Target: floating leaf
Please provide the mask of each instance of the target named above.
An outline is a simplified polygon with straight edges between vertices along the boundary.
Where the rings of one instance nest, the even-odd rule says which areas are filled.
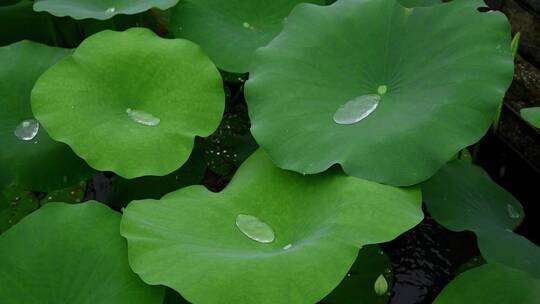
[[[105,0],[101,1],[89,0],[36,0],[34,4],[34,10],[38,12],[44,11],[59,17],[69,16],[75,19],[81,19],[90,18],[102,20],[109,19],[118,14],[136,14],[154,8],[165,10],[175,5],[180,0]]]
[[[475,303],[519,304],[532,304],[537,303],[540,296],[540,281],[532,278],[523,272],[496,264],[487,264],[467,271],[461,274],[446,286],[434,302],[434,304]]]
[[[52,65],[70,53],[70,50],[50,47],[29,41],[24,41],[0,48],[0,59],[3,63],[0,67],[0,91],[2,95],[0,102],[0,138],[2,145],[0,152],[0,175],[18,185],[28,189],[46,192],[50,190],[63,188],[76,183],[88,177],[92,171],[67,145],[52,140],[34,117],[31,109],[30,98],[31,90],[39,76]]]
[[[280,32],[287,16],[293,7],[302,2],[308,2],[324,4],[324,0],[275,0],[271,1],[261,0],[182,0],[172,11],[171,29],[175,36],[188,39],[200,44],[219,68],[229,72],[242,73],[247,72],[250,65],[253,53],[256,49],[267,44]]]
[[[64,189],[57,190],[47,193],[43,199],[39,202],[43,205],[50,202],[59,202],[59,201],[67,203],[80,203],[83,199],[85,194],[86,188],[86,182],[82,182],[75,185],[68,187]]]
[[[332,5],[324,7],[304,3],[293,10],[282,33],[267,46],[257,50],[246,86],[246,96],[252,124],[252,132],[258,143],[281,168],[308,174],[318,173],[337,163],[341,164],[347,174],[393,185],[412,185],[429,178],[447,161],[461,149],[477,141],[488,129],[498,104],[512,80],[513,64],[510,49],[510,26],[502,13],[481,14],[476,8],[484,1],[478,0],[458,0],[442,5],[410,9],[402,7],[394,0],[341,0]],[[339,124],[334,121],[334,115],[342,105],[359,97],[378,93],[380,101],[376,109],[366,117],[353,124]]]
[[[126,243],[117,232],[121,216],[102,204],[91,202],[80,204],[70,205],[62,203],[49,203],[0,236],[0,297],[3,303],[9,304],[30,303],[73,303],[88,304],[92,303],[145,304],[162,303],[164,292],[163,288],[145,285],[129,268],[126,252]]]
[[[523,209],[517,200],[509,193],[492,181],[488,174],[480,168],[466,161],[455,160],[446,165],[432,178],[422,185],[423,198],[432,217],[438,222],[447,228],[454,231],[462,231],[467,230],[475,232],[481,253],[488,263],[496,262],[528,272],[533,276],[540,277],[540,248],[524,238],[512,232],[513,228],[517,226],[524,216]]]
[[[530,108],[525,108],[521,109],[521,113],[522,117],[532,125],[537,128],[540,128],[540,107],[532,107]]]
[[[360,300],[362,304],[383,304],[388,303],[389,296],[387,291],[379,295],[375,292],[374,283],[378,281],[381,275],[386,283],[386,290],[392,283],[392,277],[391,264],[389,259],[378,245],[370,245],[361,249],[355,262],[342,282],[321,302],[327,304],[357,304]]]
[[[128,239],[130,266],[146,283],[166,285],[176,290],[189,301],[195,303],[313,303],[325,296],[341,281],[354,261],[361,246],[390,240],[418,223],[423,217],[420,207],[420,195],[416,189],[400,189],[346,176],[337,170],[321,175],[306,177],[276,168],[262,151],[256,151],[240,168],[227,188],[219,193],[213,193],[200,186],[184,188],[165,196],[159,201],[150,200],[133,202],[126,208],[121,225],[121,234]],[[240,214],[254,216],[273,230],[274,241],[262,242],[247,236],[234,224]]]
[[[68,144],[95,169],[106,171],[113,171],[126,179],[148,175],[166,175],[179,168],[189,158],[196,135],[207,136],[218,127],[224,108],[224,95],[221,78],[218,71],[198,46],[186,40],[160,38],[147,29],[134,28],[123,32],[103,31],[85,40],[74,53],[51,68],[38,80],[32,94],[32,104],[35,115],[52,137]]]

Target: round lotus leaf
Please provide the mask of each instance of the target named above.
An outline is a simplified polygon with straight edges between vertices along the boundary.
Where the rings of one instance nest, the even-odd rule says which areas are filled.
[[[447,285],[436,299],[433,304],[445,304],[466,303],[489,304],[493,303],[502,304],[530,304],[537,303],[540,296],[540,281],[532,278],[523,272],[496,264],[485,264],[485,265],[469,270],[461,274]]]
[[[324,4],[324,0],[275,0],[271,1],[261,0],[183,0],[172,10],[171,29],[175,36],[191,40],[201,45],[220,69],[230,72],[239,73],[247,72],[251,63],[253,54],[256,49],[265,45],[273,39],[282,30],[283,24],[292,9],[299,3],[306,2]]]
[[[196,135],[207,136],[219,125],[224,108],[224,92],[219,72],[198,46],[186,40],[160,38],[147,29],[134,28],[123,32],[103,31],[88,38],[69,56],[48,70],[37,82],[32,93],[32,105],[34,114],[53,138],[67,144],[93,167],[102,171],[112,171],[125,178],[133,178],[148,175],[166,175],[179,168],[189,158]]]
[[[164,288],[145,285],[130,269],[128,263],[126,242],[119,234],[120,215],[102,204],[94,202],[80,204],[72,205],[61,203],[50,203],[28,216],[9,230],[0,236],[0,297],[5,304],[35,303],[66,304],[78,303],[83,304],[97,303],[112,304],[157,304],[163,302]]]
[[[99,1],[93,0],[36,0],[34,4],[34,10],[38,12],[44,11],[59,17],[69,16],[75,19],[81,19],[90,18],[102,20],[109,19],[118,14],[136,14],[153,8],[157,8],[163,10],[167,9],[175,5],[180,0],[103,0]]]
[[[484,258],[489,262],[496,262],[528,272],[533,276],[540,278],[540,248],[525,238],[513,233],[512,229],[522,221],[524,214],[522,206],[511,194],[495,183],[483,169],[463,160],[455,160],[442,167],[436,175],[422,185],[423,199],[432,217],[438,222],[447,228],[454,231],[473,231],[477,236],[479,248]]]
[[[487,131],[498,105],[513,77],[513,64],[510,49],[510,28],[505,16],[499,13],[482,14],[476,10],[482,0],[458,0],[442,5],[418,8],[405,8],[394,0],[341,0],[330,6],[300,5],[292,11],[282,32],[267,46],[256,51],[246,90],[253,135],[279,167],[307,174],[318,173],[339,162],[347,174],[392,185],[412,185],[429,178],[460,149],[475,142]]]
[[[121,225],[121,233],[128,241],[128,251],[131,268],[147,283],[164,285],[173,288],[191,303],[261,303],[315,303],[333,290],[343,278],[355,260],[361,246],[390,240],[419,223],[423,217],[420,205],[420,193],[415,189],[400,189],[348,176],[337,170],[316,176],[305,176],[275,167],[263,151],[259,150],[244,162],[226,189],[219,193],[213,193],[201,186],[188,187],[166,195],[159,201],[152,200],[134,201],[126,208]]]
[[[65,144],[52,140],[33,115],[30,100],[31,90],[39,76],[51,66],[61,59],[70,54],[71,50],[51,47],[28,41],[23,41],[4,47],[0,47],[0,91],[2,95],[0,99],[0,138],[2,145],[0,152],[0,174],[3,178],[28,189],[47,192],[52,189],[60,189],[74,184],[86,178],[93,171]]]
[[[522,117],[532,125],[537,128],[540,128],[540,107],[532,107],[530,108],[525,108],[521,109],[521,113]]]

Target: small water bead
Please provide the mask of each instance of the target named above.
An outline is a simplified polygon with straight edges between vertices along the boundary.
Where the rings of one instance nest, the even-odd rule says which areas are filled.
[[[250,28],[251,25],[247,22],[243,22],[243,27],[246,28]]]
[[[513,205],[509,204],[507,204],[507,212],[509,217],[513,219],[519,219],[520,217],[520,213],[515,209]]]
[[[255,241],[262,243],[270,243],[274,241],[275,237],[273,229],[267,224],[258,218],[254,216],[245,214],[239,214],[236,219],[236,225],[241,232],[249,238]]]
[[[29,141],[35,138],[39,131],[40,126],[38,121],[34,119],[26,119],[19,123],[16,127],[14,131],[15,136],[19,139],[25,141]]]
[[[347,125],[356,123],[364,119],[374,112],[378,106],[381,99],[380,95],[374,94],[369,94],[360,96],[348,101],[344,104],[339,107],[335,113],[333,117],[335,123],[340,124]]]
[[[131,109],[132,108],[127,108],[126,112],[131,119],[136,122],[143,125],[150,126],[155,126],[159,125],[160,121],[161,120],[157,117],[156,117],[151,114],[144,111]]]
[[[290,250],[288,249],[292,248],[293,245],[292,244],[288,244],[284,246],[283,249],[284,250]]]
[[[115,13],[116,12],[116,8],[115,7],[111,7],[107,9],[106,12],[106,13],[111,14]]]

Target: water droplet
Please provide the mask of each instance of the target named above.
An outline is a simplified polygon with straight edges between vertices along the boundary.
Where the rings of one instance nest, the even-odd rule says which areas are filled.
[[[243,27],[245,28],[249,28],[252,26],[247,22],[243,22]]]
[[[106,13],[111,14],[115,13],[116,9],[115,7],[111,7],[107,9],[106,12]]]
[[[339,107],[335,113],[333,118],[336,123],[345,125],[352,124],[359,122],[367,117],[376,110],[381,99],[379,95],[374,94],[365,95],[359,96],[347,102]]]
[[[284,246],[283,249],[283,250],[287,250],[291,248],[292,248],[293,245],[292,244],[288,244]]]
[[[378,253],[380,255],[384,255],[384,251],[383,250],[379,250]]]
[[[389,275],[390,274],[392,273],[392,270],[389,268],[385,268],[384,273]]]
[[[144,111],[131,109],[132,108],[127,108],[126,112],[131,119],[136,122],[143,125],[150,126],[156,126],[160,123],[160,119],[156,117],[151,114]]]
[[[33,119],[26,119],[19,123],[16,127],[14,131],[15,136],[20,140],[29,141],[35,138],[39,131],[39,123],[37,120]]]
[[[251,239],[258,242],[263,243],[270,243],[274,241],[275,237],[274,232],[270,226],[255,216],[243,214],[239,214],[236,219],[236,225],[241,232]]]
[[[519,219],[520,217],[520,213],[515,209],[513,205],[509,204],[507,204],[507,212],[509,217],[513,219]]]
[[[379,95],[383,95],[386,94],[386,93],[388,89],[389,88],[385,85],[382,85],[378,87],[377,91]]]
[[[388,283],[385,277],[381,274],[376,280],[374,284],[374,289],[376,294],[380,296],[384,295],[388,290]]]

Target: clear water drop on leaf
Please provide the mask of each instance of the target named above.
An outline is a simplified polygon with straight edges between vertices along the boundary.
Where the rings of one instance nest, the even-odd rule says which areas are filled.
[[[379,95],[383,95],[387,93],[388,87],[385,85],[380,85],[377,90],[377,91]]]
[[[147,112],[139,110],[136,110],[129,108],[125,110],[127,111],[126,112],[131,119],[136,122],[143,125],[150,126],[156,126],[160,123],[160,119]]]
[[[255,241],[262,243],[270,243],[274,241],[275,237],[273,229],[267,224],[255,216],[243,214],[239,214],[236,219],[236,225],[241,232],[249,238]]]
[[[116,9],[115,7],[111,7],[107,9],[106,12],[106,13],[111,14],[115,13]]]
[[[519,212],[515,209],[513,205],[509,204],[507,204],[507,212],[509,217],[513,219],[519,219],[520,217],[520,216]]]
[[[380,296],[383,296],[388,290],[388,283],[386,279],[382,273],[376,280],[374,284],[374,289],[376,294]]]
[[[283,249],[284,250],[290,250],[288,249],[292,248],[292,244],[288,244],[284,246]]]
[[[29,141],[35,138],[39,131],[40,126],[38,121],[34,119],[26,119],[19,123],[16,127],[14,131],[15,136],[19,139],[25,141]]]
[[[243,27],[246,28],[250,28],[251,27],[249,23],[247,22],[243,22]]]
[[[335,113],[333,118],[335,123],[340,124],[347,125],[356,123],[364,119],[376,110],[381,99],[379,95],[373,94],[366,95],[362,95],[348,101],[344,104],[339,107]]]

